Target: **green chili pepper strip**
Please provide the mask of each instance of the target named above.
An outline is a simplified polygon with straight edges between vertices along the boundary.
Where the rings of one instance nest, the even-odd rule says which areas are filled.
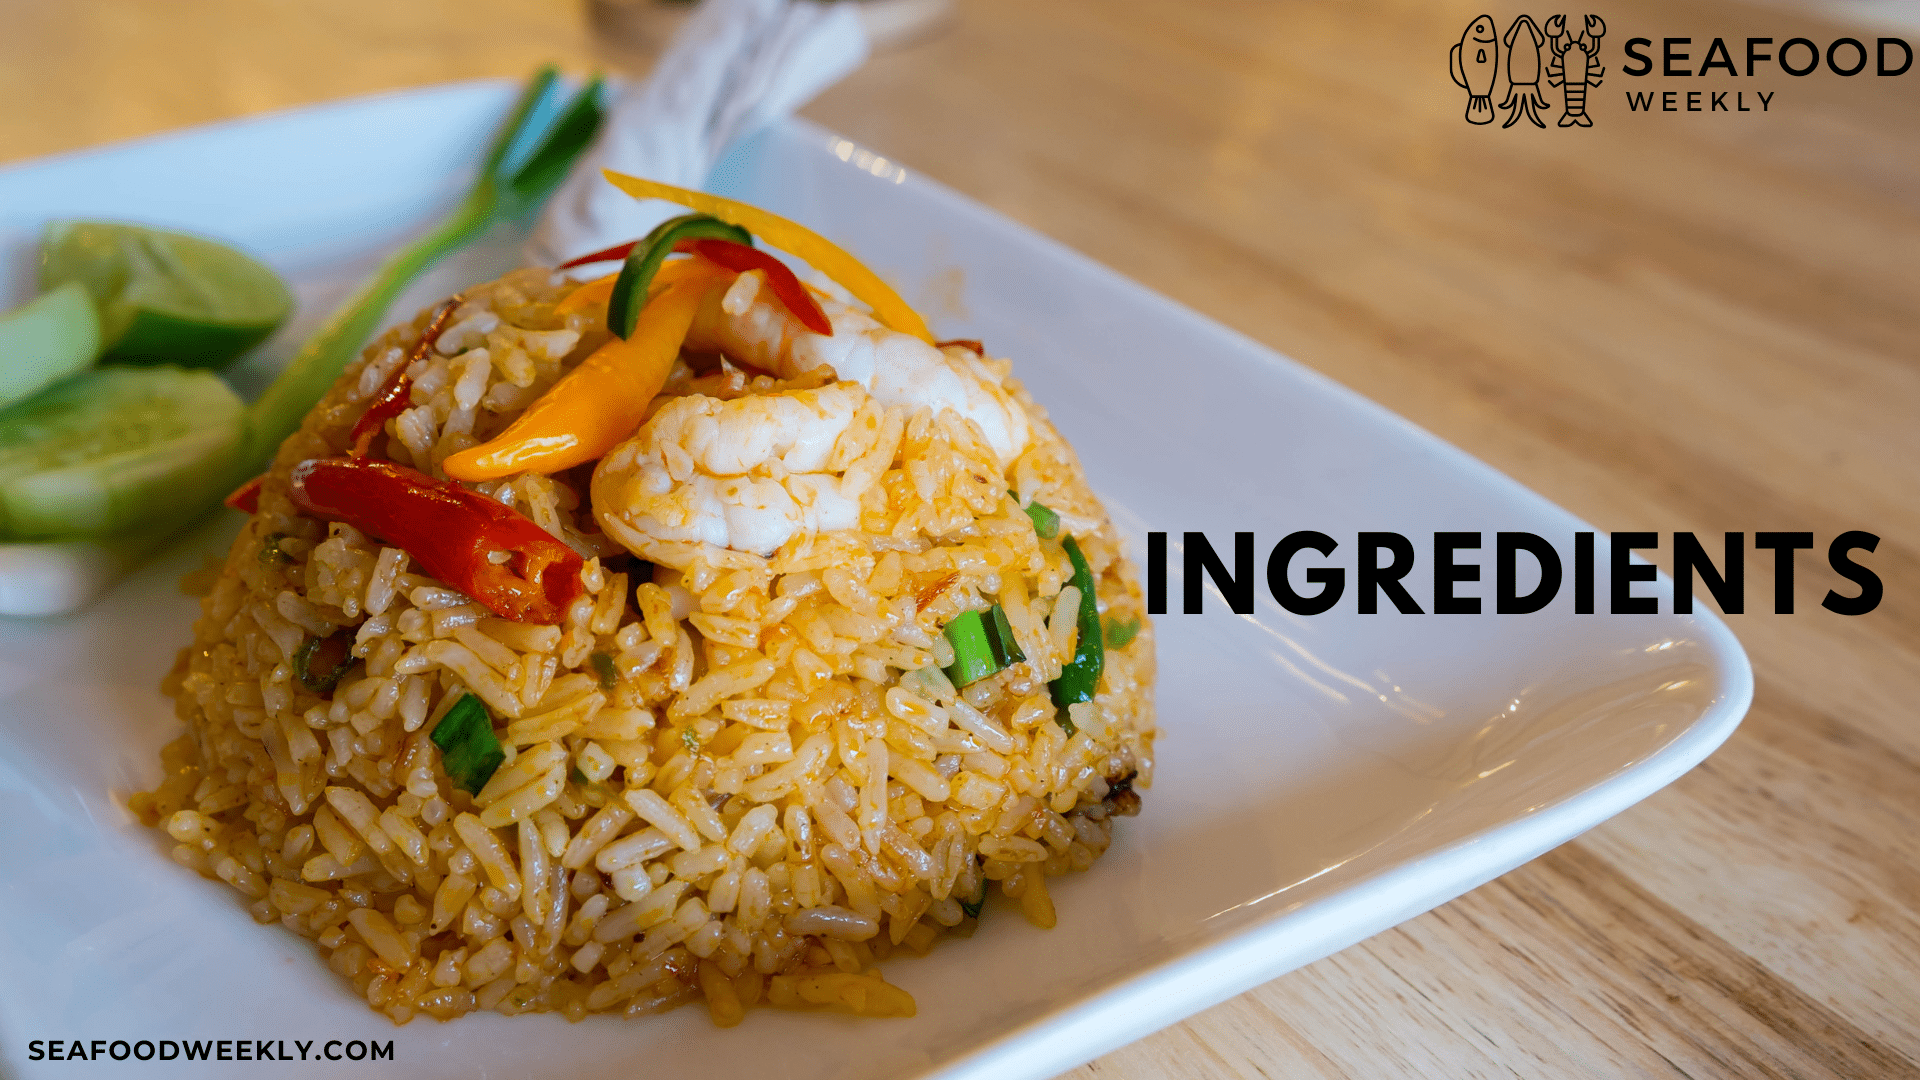
[[[431,732],[430,739],[442,752],[443,769],[456,785],[473,794],[478,794],[505,759],[505,754],[492,729],[492,718],[485,705],[473,694],[464,694],[447,712]]]
[[[1067,706],[1093,700],[1104,663],[1104,644],[1091,569],[1075,540],[1069,535],[1062,542],[1074,569],[1072,584],[1080,590],[1078,621],[1078,640],[1075,657],[1063,670],[1061,676],[1050,684],[1052,699],[1058,710],[1057,721],[1072,735],[1074,726],[1068,718]]]
[[[607,314],[608,327],[623,339],[631,337],[647,298],[651,281],[677,242],[683,239],[723,239],[750,246],[754,243],[751,234],[741,227],[729,224],[709,215],[696,213],[672,218],[655,228],[628,253],[612,291]]]

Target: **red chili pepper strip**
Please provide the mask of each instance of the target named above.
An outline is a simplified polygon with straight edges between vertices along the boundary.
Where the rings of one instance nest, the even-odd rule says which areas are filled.
[[[411,352],[392,374],[352,429],[350,454],[355,457],[365,457],[373,439],[382,431],[387,420],[397,416],[409,407],[412,379],[408,372],[413,363],[425,357],[446,328],[452,314],[463,299],[457,295],[445,301]]]
[[[250,515],[257,512],[259,496],[265,479],[263,475],[254,478],[235,490],[224,499],[224,504],[228,507]]]
[[[326,458],[302,461],[291,474],[293,500],[305,513],[346,523],[403,549],[434,576],[503,617],[522,622],[557,624],[581,591],[582,557],[526,517],[494,499],[391,462],[364,459]],[[493,561],[499,553],[507,553],[504,561]]]
[[[601,262],[624,260],[640,241],[636,240],[621,244],[575,258],[559,264],[555,269],[560,270]]]
[[[679,242],[674,250],[691,252],[728,270],[738,273],[753,270],[761,270],[776,296],[809,331],[826,336],[833,335],[833,328],[816,300],[785,263],[763,251],[730,241],[713,239],[692,239]]]

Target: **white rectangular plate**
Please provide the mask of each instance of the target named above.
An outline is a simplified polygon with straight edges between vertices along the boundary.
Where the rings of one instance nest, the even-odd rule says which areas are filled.
[[[1575,616],[1568,587],[1549,609],[1530,616],[1358,615],[1351,596],[1329,614],[1295,618],[1264,598],[1253,616],[1233,616],[1213,594],[1206,614],[1160,617],[1160,767],[1141,816],[1120,822],[1114,847],[1092,870],[1057,883],[1058,928],[1037,931],[1008,906],[989,906],[979,935],[886,968],[920,1005],[914,1020],[868,1021],[757,1010],[737,1030],[717,1031],[697,1006],[640,1022],[484,1015],[391,1028],[327,971],[308,941],[252,922],[232,891],[173,865],[164,838],[132,821],[123,800],[158,781],[157,749],[181,730],[156,690],[197,609],[173,584],[231,538],[231,515],[202,528],[78,617],[0,623],[0,940],[0,1055],[20,1075],[79,1076],[126,1066],[27,1061],[29,1040],[285,1040],[394,1040],[396,1061],[354,1075],[635,1077],[1029,1078],[1050,1075],[1433,907],[1569,839],[1677,778],[1729,735],[1750,701],[1751,671],[1734,638],[1711,616]],[[926,310],[942,337],[978,337],[1008,357],[1076,449],[1140,556],[1147,530],[1206,530],[1225,551],[1235,530],[1254,530],[1262,553],[1290,529],[1317,529],[1338,538],[1348,567],[1356,530],[1396,530],[1414,539],[1423,560],[1408,584],[1425,607],[1432,531],[1532,530],[1569,549],[1578,521],[1480,463],[1292,362],[848,142],[797,122],[759,135],[724,161],[713,186],[811,224],[869,260]],[[55,215],[127,218],[218,235],[260,253],[297,283],[304,315],[239,374],[251,388],[380,254],[450,205],[512,88],[487,82],[360,100],[175,134],[0,170],[0,301],[25,298],[33,229]],[[405,311],[513,264],[513,237],[504,235],[435,275],[404,301]],[[146,1064],[141,1075],[256,1076],[254,1063]],[[1179,609],[1178,543],[1169,578]],[[276,1064],[291,1073],[342,1068]]]

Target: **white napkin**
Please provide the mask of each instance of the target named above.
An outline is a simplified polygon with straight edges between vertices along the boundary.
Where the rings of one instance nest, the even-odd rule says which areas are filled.
[[[527,245],[528,262],[547,266],[642,235],[674,211],[636,201],[603,180],[601,169],[612,169],[683,187],[699,187],[730,142],[788,114],[865,61],[870,45],[854,3],[824,3],[817,0],[703,0],[687,19],[647,79],[628,86],[613,104],[599,137],[548,204]]]

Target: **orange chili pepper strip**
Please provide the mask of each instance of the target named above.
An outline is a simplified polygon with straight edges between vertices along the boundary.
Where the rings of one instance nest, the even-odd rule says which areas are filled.
[[[612,338],[559,381],[495,439],[446,458],[442,469],[453,479],[470,482],[495,479],[525,472],[550,474],[603,457],[639,427],[650,403],[665,383],[708,288],[731,278],[730,273],[698,260],[684,260],[670,273],[663,267],[630,339]]]
[[[615,273],[583,284],[563,299],[555,308],[554,314],[556,318],[563,318],[567,315],[596,308],[604,308],[610,300],[613,287],[619,275]]]

